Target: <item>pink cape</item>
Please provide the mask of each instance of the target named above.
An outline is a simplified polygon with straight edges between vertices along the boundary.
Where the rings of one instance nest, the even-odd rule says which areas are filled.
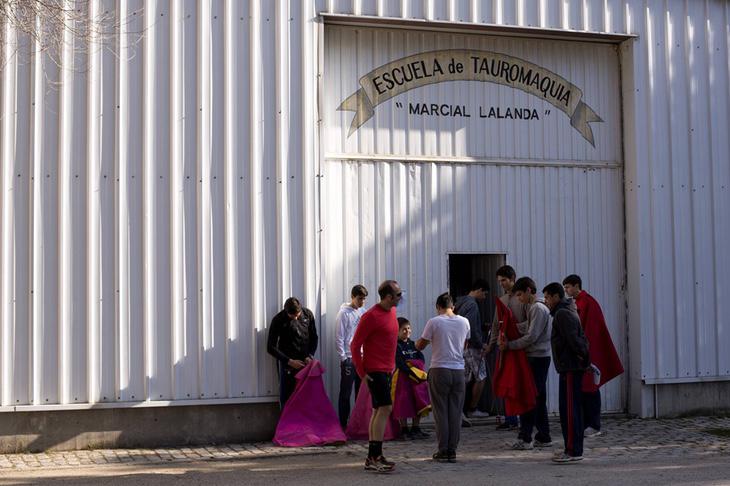
[[[349,420],[346,432],[347,438],[353,440],[369,440],[369,425],[373,410],[372,407],[371,396],[366,382],[363,378],[357,397],[355,405]],[[391,415],[386,425],[386,429],[384,435],[384,440],[392,440],[398,437],[400,432],[400,426],[398,421]]]
[[[398,370],[395,385],[395,397],[393,403],[392,416],[397,419],[404,419],[425,416],[431,411],[431,404],[427,382],[416,382],[411,379],[408,374]],[[413,367],[422,370],[424,369],[424,362],[420,360],[409,361]]]
[[[278,423],[273,441],[276,445],[290,447],[312,446],[345,442],[346,438],[342,430],[336,413],[326,393],[321,375],[326,371],[318,360],[312,360],[309,364],[300,370],[295,377],[297,381],[295,390],[285,405]]]

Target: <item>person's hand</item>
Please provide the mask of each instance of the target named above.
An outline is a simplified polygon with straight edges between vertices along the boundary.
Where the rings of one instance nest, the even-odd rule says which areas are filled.
[[[305,363],[303,361],[299,360],[290,359],[287,364],[288,364],[288,366],[294,369],[300,369],[304,367],[305,367]]]
[[[368,382],[372,382],[373,380],[374,379],[367,374],[365,374],[363,378],[364,380]]]
[[[498,344],[500,351],[503,351],[507,349],[507,341],[502,339],[501,335],[498,341]]]
[[[489,354],[492,350],[492,344],[490,343],[486,344],[485,344],[483,348],[483,356],[485,356]]]
[[[305,363],[308,364],[312,362],[312,358],[311,357],[307,357],[306,359],[305,357]]]

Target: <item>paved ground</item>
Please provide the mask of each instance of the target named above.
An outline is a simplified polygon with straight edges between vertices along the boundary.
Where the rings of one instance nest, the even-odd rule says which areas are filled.
[[[550,458],[556,449],[518,452],[505,449],[505,443],[514,439],[516,432],[496,432],[492,420],[463,431],[458,464],[435,464],[429,459],[434,447],[434,440],[385,443],[386,456],[398,462],[397,471],[387,477],[362,471],[366,444],[359,442],[337,447],[287,449],[275,447],[268,443],[125,450],[91,450],[37,454],[0,455],[0,485],[49,483],[58,484],[171,484],[270,484],[274,481],[283,484],[388,484],[408,482],[418,485],[466,482],[470,484],[524,483],[541,484],[675,484],[730,485],[730,418],[699,418],[668,420],[647,420],[608,418],[604,420],[604,436],[586,440],[585,461],[569,465],[552,465]],[[559,426],[556,419],[552,425],[554,437],[559,444]]]

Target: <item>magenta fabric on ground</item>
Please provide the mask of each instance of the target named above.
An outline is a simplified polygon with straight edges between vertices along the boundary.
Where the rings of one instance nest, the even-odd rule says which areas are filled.
[[[369,425],[373,410],[372,408],[371,395],[365,380],[362,380],[354,408],[350,416],[346,432],[347,438],[353,440],[369,440]],[[386,429],[384,435],[384,440],[393,440],[399,436],[400,428],[398,421],[391,415],[386,425]]]
[[[427,410],[424,415],[430,411],[430,399],[427,382],[415,383],[406,373],[399,371],[395,391],[395,397],[393,406],[392,415],[395,419],[409,419],[418,416],[421,411]],[[424,369],[424,363],[420,360],[412,360],[411,364],[415,367],[422,370]]]
[[[278,423],[273,441],[276,445],[290,447],[312,446],[345,442],[346,437],[342,430],[336,413],[326,393],[321,375],[325,372],[319,361],[314,360],[296,374],[297,383],[295,390],[285,405]]]

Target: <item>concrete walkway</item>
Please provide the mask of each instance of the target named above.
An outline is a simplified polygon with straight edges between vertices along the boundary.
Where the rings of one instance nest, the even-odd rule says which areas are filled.
[[[419,476],[419,484],[437,484],[458,477],[481,485],[519,479],[537,484],[581,484],[590,479],[590,483],[730,484],[730,418],[703,418],[649,420],[604,418],[604,435],[586,440],[585,461],[560,467],[551,463],[550,458],[562,445],[557,419],[550,419],[555,447],[547,450],[511,451],[505,445],[515,439],[516,432],[496,432],[492,418],[483,420],[480,425],[462,430],[462,441],[457,464],[437,464],[430,461],[436,439],[385,443],[385,455],[398,463],[396,476]],[[354,442],[341,446],[302,448],[278,448],[269,443],[213,445],[202,447],[180,447],[153,449],[86,450],[79,451],[0,455],[0,484],[23,484],[48,481],[76,484],[96,484],[104,476],[108,484],[166,483],[163,479],[175,480],[177,484],[231,484],[265,484],[288,477],[301,484],[341,484],[375,480],[382,477],[361,471],[366,449],[366,443]]]

